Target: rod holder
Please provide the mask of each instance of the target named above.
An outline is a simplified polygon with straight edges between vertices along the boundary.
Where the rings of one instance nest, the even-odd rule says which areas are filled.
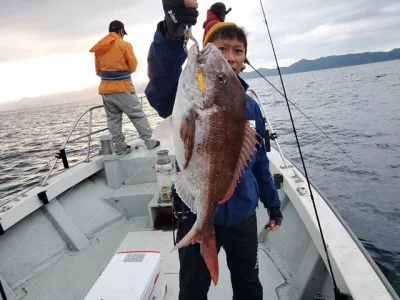
[[[65,149],[63,148],[64,149],[60,149],[59,152],[55,157],[59,159],[62,159],[63,165],[65,169],[68,169],[69,168],[69,164],[67,158]]]

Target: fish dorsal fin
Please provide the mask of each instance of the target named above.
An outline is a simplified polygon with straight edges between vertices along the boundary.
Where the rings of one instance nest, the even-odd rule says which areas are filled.
[[[196,211],[195,200],[190,191],[189,190],[185,175],[185,171],[183,170],[177,174],[174,184],[175,182],[175,188],[178,195],[190,210],[191,212],[196,214]]]
[[[257,150],[256,144],[260,144],[259,143],[256,137],[259,134],[255,130],[250,127],[249,121],[246,121],[245,125],[243,142],[240,154],[234,174],[232,182],[225,195],[223,199],[218,204],[222,204],[229,200],[232,196],[234,192],[238,182],[244,170],[247,166],[247,161],[250,160],[251,156],[254,155],[253,151]]]

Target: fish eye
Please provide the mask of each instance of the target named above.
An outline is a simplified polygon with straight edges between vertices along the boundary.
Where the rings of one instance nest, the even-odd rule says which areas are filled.
[[[225,74],[224,73],[220,73],[217,75],[217,79],[219,83],[224,84],[227,82],[227,78]]]

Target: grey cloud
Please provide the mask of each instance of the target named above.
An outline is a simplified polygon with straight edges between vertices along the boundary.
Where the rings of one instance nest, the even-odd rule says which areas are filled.
[[[292,0],[285,1],[263,1],[279,60],[295,62],[293,61],[303,58],[311,59],[329,55],[382,50],[400,46],[400,9],[397,0],[383,0],[379,1],[365,0],[338,0],[329,2],[325,1],[309,0],[302,1]],[[249,37],[249,56],[254,65],[263,66],[268,62],[269,66],[273,66],[273,58],[265,26],[261,22],[251,30]],[[255,12],[255,19],[262,19],[261,12]]]
[[[159,1],[153,0],[143,0],[139,1],[125,0],[114,1],[104,0],[92,0],[84,1],[80,0],[56,1],[34,0],[16,0],[8,1],[0,11],[0,54],[0,62],[29,58],[50,54],[88,50],[85,40],[89,37],[103,34],[107,32],[109,22],[114,19],[118,19],[124,22],[126,27],[147,22],[150,20],[162,17],[162,8]],[[22,44],[26,40],[26,46],[16,44]],[[156,3],[158,8],[154,9]]]
[[[312,58],[334,54],[365,51],[386,48],[392,45],[399,45],[400,33],[396,28],[400,28],[400,7],[397,0],[338,0],[332,1],[310,0],[287,0],[283,1],[263,1],[275,43],[280,58],[287,61],[291,59]],[[108,23],[113,19],[119,19],[125,23],[127,27],[145,23],[155,25],[162,17],[161,0],[120,0],[116,1],[104,0],[72,0],[68,1],[28,0],[13,0],[1,5],[0,17],[0,62],[35,57],[47,54],[84,51],[88,50],[88,37],[101,37],[107,30]],[[225,0],[226,4],[234,9],[228,16],[228,21],[242,22],[249,32],[249,53],[259,62],[265,62],[267,56],[271,60],[268,40],[260,9],[256,2],[246,3],[230,0]],[[199,1],[201,16],[205,17],[206,5]],[[196,32],[201,33],[201,20],[196,27]],[[245,17],[242,11],[246,11]]]
[[[331,23],[333,24],[344,23],[376,16],[385,16],[390,14],[380,12],[381,9],[391,4],[396,3],[396,0],[382,0],[378,1],[366,0],[354,0],[350,1],[344,0],[328,1],[309,0],[305,1],[287,0],[272,8],[269,14],[270,21],[274,20],[280,25],[277,30],[278,35],[286,31],[303,32],[315,28],[324,23]]]
[[[78,0],[69,0],[65,1],[59,0],[54,1],[36,0],[7,1],[7,3],[0,13],[0,28],[3,30],[18,30],[37,33],[38,32],[49,35],[80,35],[91,34],[99,30],[99,24],[101,28],[107,28],[107,24],[98,21],[102,19],[110,19],[110,16],[118,14],[122,17],[128,18],[127,12],[135,11],[135,14],[130,17],[133,19],[127,21],[132,22],[134,17],[136,21],[142,21],[149,16],[154,15],[152,12],[155,0],[149,1],[143,0],[139,1],[125,0],[114,1],[104,0],[90,0],[86,1]]]

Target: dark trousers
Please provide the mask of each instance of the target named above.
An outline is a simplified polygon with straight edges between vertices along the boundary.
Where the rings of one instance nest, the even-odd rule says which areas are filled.
[[[227,264],[231,274],[231,279],[233,291],[233,300],[258,300],[263,299],[263,290],[258,275],[259,272],[257,254],[258,246],[257,227],[256,216],[254,215],[240,223],[227,228],[214,224],[218,253],[222,245],[226,253]],[[200,253],[200,248],[198,243],[179,249],[180,270],[179,279],[180,290],[179,295],[179,300],[206,300],[211,281],[210,275],[206,265]],[[177,238],[178,242],[187,234],[193,225],[196,219],[195,215],[189,214],[186,219],[178,223]]]

